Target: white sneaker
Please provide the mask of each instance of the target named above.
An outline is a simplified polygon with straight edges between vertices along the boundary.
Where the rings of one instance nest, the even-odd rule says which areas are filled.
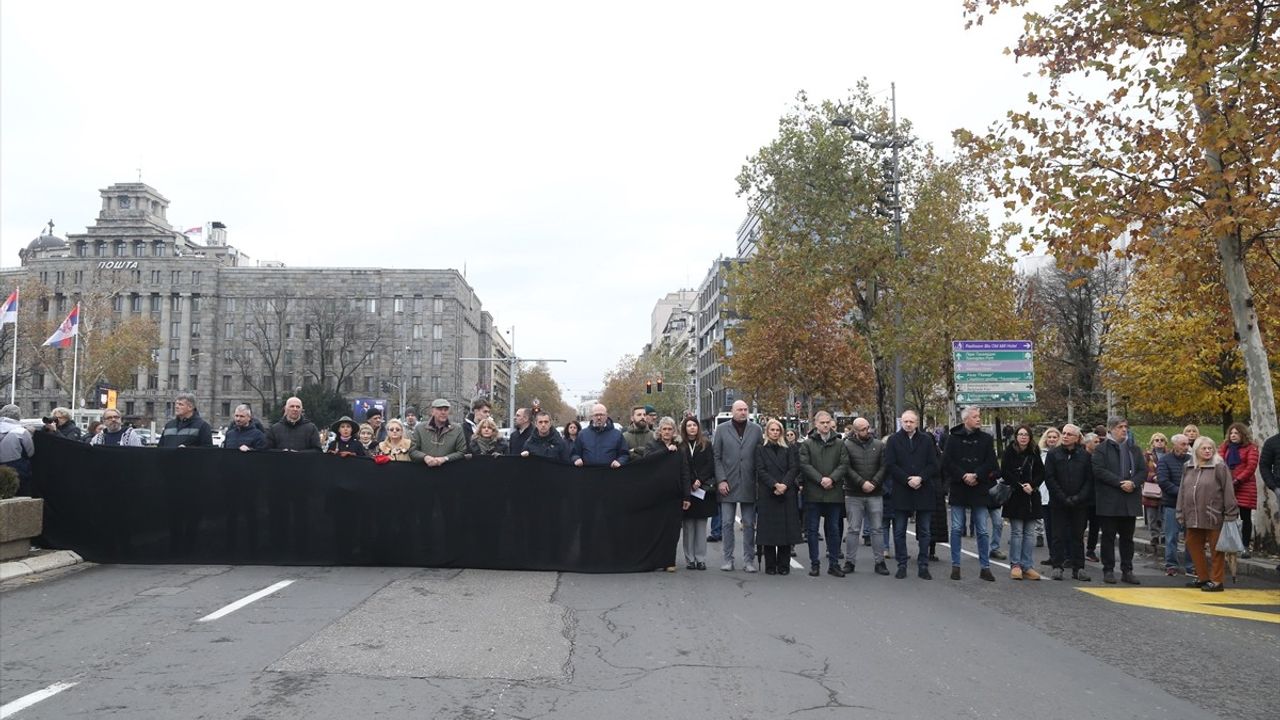
[[[720,569],[727,572],[734,570],[734,564],[731,560],[722,565]]]
[[[747,562],[744,566],[744,572],[749,573],[756,573],[757,569],[753,562]]]

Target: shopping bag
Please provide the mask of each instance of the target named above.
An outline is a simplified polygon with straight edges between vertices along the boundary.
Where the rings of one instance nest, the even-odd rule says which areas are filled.
[[[1242,539],[1241,524],[1239,520],[1224,522],[1223,526],[1220,532],[1216,548],[1217,551],[1227,553],[1240,553],[1244,551],[1244,547]]]

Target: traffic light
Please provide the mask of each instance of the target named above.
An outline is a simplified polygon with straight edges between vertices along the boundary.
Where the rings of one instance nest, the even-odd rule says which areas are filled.
[[[663,390],[663,380],[660,376],[657,381],[657,387],[656,385],[657,392],[661,393]]]
[[[653,390],[653,382],[650,380],[646,380],[645,385],[645,390],[646,394],[652,394]]]

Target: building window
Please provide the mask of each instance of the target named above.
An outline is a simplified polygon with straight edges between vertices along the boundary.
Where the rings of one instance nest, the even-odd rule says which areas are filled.
[[[424,329],[423,325],[419,324],[415,324],[413,327],[413,339],[417,340],[424,338]]]
[[[311,366],[314,362],[315,354],[313,350],[309,349],[304,351],[304,365]]]
[[[354,387],[354,377],[349,376],[344,379],[344,390],[347,392],[351,392]]]
[[[411,379],[411,387],[415,388],[419,388],[421,385],[421,376],[413,376]]]
[[[199,312],[201,308],[201,295],[193,295],[191,298],[191,311],[193,314]]]
[[[130,299],[130,308],[133,313],[141,313],[143,309],[142,295],[133,294]]]
[[[150,298],[150,310],[155,313],[162,311],[162,301],[161,296],[157,294],[153,294]]]
[[[131,416],[135,415],[135,410],[136,408],[135,401],[129,400],[131,401],[126,401],[125,406],[126,407],[125,412],[126,415]]]
[[[45,374],[42,372],[34,375],[33,380],[33,389],[40,390],[45,389]]]
[[[85,243],[81,242],[77,244],[76,249],[76,253],[77,257],[83,258],[87,256],[87,248]]]
[[[158,390],[158,375],[148,375],[147,384],[147,389],[152,390]]]
[[[432,350],[432,366],[442,366],[442,350]]]
[[[122,257],[127,256],[127,247],[123,241],[116,243],[115,248],[115,253],[114,253],[116,257]]]
[[[231,387],[232,375],[222,375],[222,389],[225,393],[231,391]]]
[[[367,311],[370,313],[377,313],[377,304],[378,302],[376,298],[369,298],[367,302]]]
[[[153,247],[153,257],[165,257],[165,245],[161,242],[157,242]]]
[[[182,270],[171,270],[171,278],[170,283],[175,286],[179,285],[181,281]]]
[[[261,387],[265,389],[271,387],[272,383],[273,376],[265,373],[262,377],[262,383]]]
[[[168,375],[168,389],[173,390],[179,389],[178,384],[178,375],[176,373]],[[171,408],[167,408],[166,412],[170,415],[172,414]]]
[[[198,388],[198,374],[191,374],[189,377],[190,383],[187,389],[193,391]]]
[[[192,271],[191,275],[192,277],[192,285],[199,285],[201,281],[201,271]]]
[[[304,325],[304,339],[310,340],[312,337],[312,327],[309,323]]]
[[[420,295],[414,295],[414,314],[420,314],[424,311],[425,307],[425,303],[424,298]]]
[[[439,394],[440,390],[440,376],[432,376],[431,381],[431,391],[435,394]]]
[[[78,285],[83,283],[83,271],[77,270],[73,272],[73,283]]]
[[[191,331],[190,336],[193,338],[199,338],[201,335],[201,324],[198,322],[191,322]]]
[[[283,362],[286,367],[291,367],[294,363],[294,350],[284,350],[283,357]]]
[[[124,309],[124,296],[117,294],[112,299],[113,312],[118,313],[122,313]]]
[[[224,307],[226,311],[233,312],[236,310],[236,298],[232,297],[224,298]]]
[[[176,321],[171,322],[170,337],[172,339],[178,339],[180,336],[180,322]]]
[[[432,335],[432,339],[437,340],[441,340],[443,336],[443,326],[437,323],[433,325]]]
[[[65,271],[55,271],[55,284],[60,285],[64,284],[65,276]]]
[[[224,349],[223,358],[224,363],[230,363],[235,362],[234,351],[230,349]]]
[[[134,244],[134,257],[145,257],[145,245],[139,242]]]
[[[295,335],[294,334],[294,324],[288,322],[285,326],[285,337],[288,339],[293,339]]]
[[[179,358],[179,348],[175,347],[170,347],[169,362],[178,362]]]
[[[157,285],[161,283],[161,271],[157,270],[151,270],[150,273],[150,283]]]
[[[435,296],[433,299],[433,312],[438,313],[443,312],[443,298],[439,296]]]
[[[105,247],[103,243],[95,243],[94,248],[94,256],[99,257],[103,256],[105,252]]]
[[[182,308],[182,297],[176,294],[172,294],[170,300],[171,298],[171,312],[181,312]]]
[[[402,297],[398,296],[394,298],[393,305],[393,311],[396,313],[402,313],[404,310],[404,301]]]
[[[364,376],[364,391],[368,393],[374,392],[374,378],[371,376]]]
[[[146,416],[150,418],[154,418],[155,414],[155,403],[152,401],[147,401],[145,404],[145,408]]]
[[[231,404],[228,402],[222,402],[222,414],[224,418],[232,416],[231,409]]]
[[[231,322],[226,322],[224,330],[224,338],[229,339],[233,339],[235,334],[235,324]]]

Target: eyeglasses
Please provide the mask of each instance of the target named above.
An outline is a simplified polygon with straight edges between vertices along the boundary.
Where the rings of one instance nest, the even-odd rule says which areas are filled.
[[[1167,442],[1163,439],[1157,438],[1152,440],[1154,441],[1152,442],[1159,443],[1163,443]]]

